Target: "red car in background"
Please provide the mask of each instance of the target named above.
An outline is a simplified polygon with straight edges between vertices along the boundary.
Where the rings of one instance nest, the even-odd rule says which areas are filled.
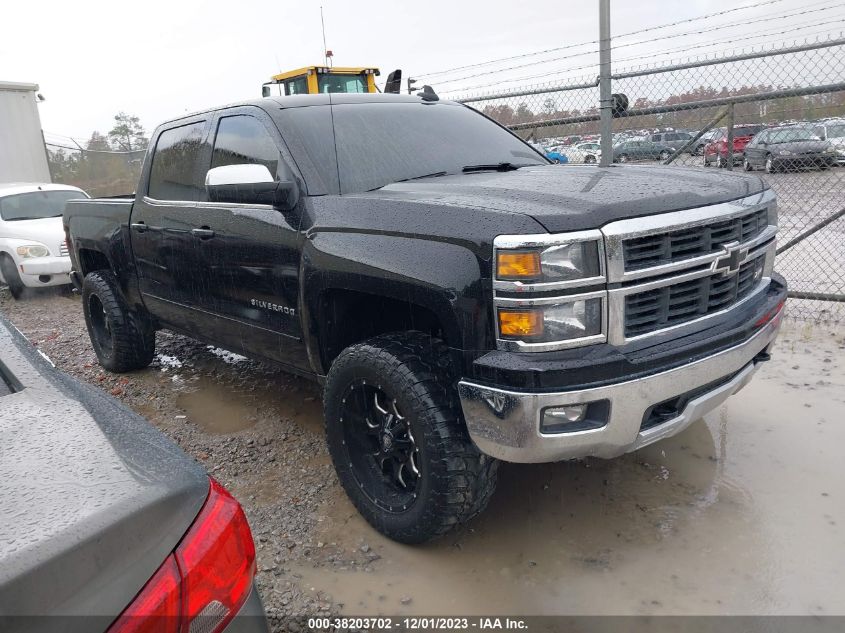
[[[727,166],[728,158],[728,152],[727,129],[723,128],[720,134],[704,147],[704,165],[709,166],[712,162],[718,167],[723,167]],[[753,137],[757,133],[764,129],[764,125],[737,125],[734,127],[733,150],[733,161],[734,165],[741,164],[745,147]]]

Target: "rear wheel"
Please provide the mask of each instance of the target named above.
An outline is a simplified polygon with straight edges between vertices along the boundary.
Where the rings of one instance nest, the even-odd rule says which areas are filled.
[[[753,166],[749,161],[747,157],[743,157],[743,169],[748,172],[753,171]]]
[[[773,160],[771,154],[767,154],[765,161],[765,169],[766,173],[772,174],[776,171]]]
[[[588,164],[592,164],[596,163],[596,157],[592,155],[587,155],[584,160],[584,162]]]
[[[0,270],[13,298],[17,300],[21,298],[24,292],[25,288],[13,259],[8,254],[0,254]]]
[[[719,168],[724,168],[726,164],[726,161],[722,158],[721,154],[718,154],[716,158],[716,167]]]
[[[155,354],[155,330],[145,319],[130,310],[124,299],[113,274],[108,271],[95,271],[86,276],[83,283],[82,298],[83,310],[90,339],[99,362],[106,370],[119,373],[143,368],[149,365]]]
[[[443,343],[418,331],[380,336],[346,348],[333,363],[327,379],[325,398],[325,416],[328,447],[340,481],[350,499],[365,519],[376,529],[390,538],[405,543],[420,543],[441,535],[476,515],[485,508],[495,488],[497,461],[479,452],[470,439],[463,421],[451,373],[448,350]]]
[[[621,154],[618,158],[618,162],[622,163],[626,163],[630,160],[627,154]]]
[[[665,150],[660,153],[660,160],[664,161],[668,159],[671,154],[672,153],[666,150]]]

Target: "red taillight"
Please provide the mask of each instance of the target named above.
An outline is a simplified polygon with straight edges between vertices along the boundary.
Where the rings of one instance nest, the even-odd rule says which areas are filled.
[[[109,633],[179,633],[181,624],[181,578],[175,556],[171,554],[153,576],[133,601],[109,629]]]
[[[201,630],[216,633],[223,629],[246,601],[256,569],[254,543],[248,523],[240,505],[219,483],[212,479],[208,497],[198,516],[175,550],[111,627],[108,633],[143,633],[157,631],[168,633],[189,633],[192,623],[198,616],[202,618]]]
[[[198,615],[222,614],[220,624],[216,627],[202,627],[208,633],[219,631],[237,612],[247,598],[256,569],[254,543],[248,523],[240,505],[220,484],[212,479],[209,497],[200,515],[177,548],[175,553],[182,576],[185,596],[183,600],[183,614],[189,622]]]

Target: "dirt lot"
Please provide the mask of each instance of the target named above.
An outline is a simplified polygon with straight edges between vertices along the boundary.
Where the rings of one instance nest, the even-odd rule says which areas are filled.
[[[177,441],[240,499],[247,511],[258,546],[260,589],[270,616],[343,614],[845,614],[845,593],[840,572],[845,565],[845,466],[841,448],[845,443],[845,329],[788,323],[775,356],[750,386],[724,406],[677,437],[613,461],[590,460],[537,466],[505,464],[500,471],[500,486],[487,512],[472,524],[438,542],[422,547],[402,547],[379,536],[358,516],[337,483],[323,442],[320,395],[316,386],[241,357],[166,333],[158,333],[158,357],[150,368],[120,377],[102,372],[87,339],[78,297],[44,292],[16,303],[0,288],[0,309],[62,369],[115,395]]]

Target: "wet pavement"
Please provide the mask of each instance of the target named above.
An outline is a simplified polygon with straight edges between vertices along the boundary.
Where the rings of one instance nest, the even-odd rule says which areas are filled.
[[[845,345],[844,327],[788,323],[772,358],[741,393],[679,435],[616,460],[589,460],[543,465],[503,465],[499,472],[499,487],[487,511],[469,525],[435,543],[419,547],[400,546],[381,537],[360,518],[338,485],[323,445],[320,391],[312,384],[225,351],[160,332],[157,359],[151,368],[121,377],[104,374],[94,363],[76,298],[48,294],[15,304],[1,291],[0,308],[63,369],[116,395],[173,437],[237,495],[246,508],[259,547],[259,588],[270,614],[587,614],[758,614],[845,615]]]

